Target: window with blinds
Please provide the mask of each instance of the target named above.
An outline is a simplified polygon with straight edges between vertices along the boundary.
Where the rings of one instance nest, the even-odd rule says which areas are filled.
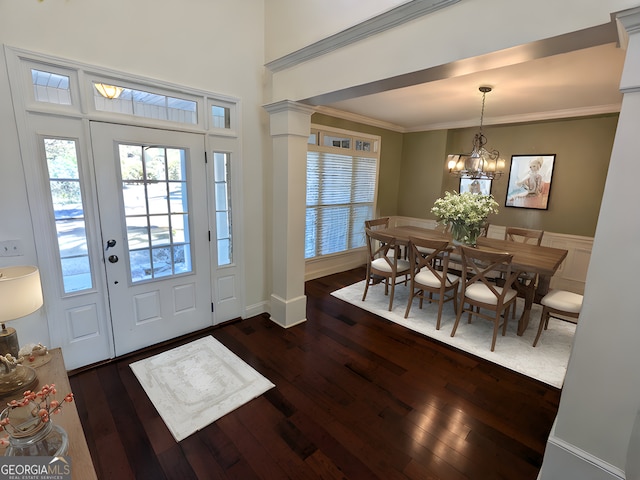
[[[379,143],[379,138],[358,138],[343,132],[332,132],[313,131],[310,137],[307,158],[306,221],[305,258],[311,258],[343,252],[365,246],[364,221],[374,216]]]

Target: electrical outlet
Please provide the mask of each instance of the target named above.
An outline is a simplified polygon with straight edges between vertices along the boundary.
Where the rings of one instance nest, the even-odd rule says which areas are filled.
[[[0,257],[19,256],[23,256],[22,244],[20,240],[6,240],[4,241],[0,241]]]

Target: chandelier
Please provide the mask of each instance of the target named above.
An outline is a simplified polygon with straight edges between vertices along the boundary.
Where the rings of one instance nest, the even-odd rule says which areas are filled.
[[[482,108],[480,122],[479,132],[475,134],[473,141],[473,149],[471,153],[454,155],[448,155],[447,162],[447,166],[451,174],[459,177],[479,179],[492,179],[500,177],[504,173],[505,161],[499,155],[498,150],[487,150],[485,147],[487,140],[482,131],[485,102],[486,93],[491,92],[492,88],[487,86],[482,86],[478,88],[482,95]]]
[[[94,86],[100,95],[108,99],[114,99],[118,98],[124,89],[121,87],[116,86],[103,83],[94,83]]]

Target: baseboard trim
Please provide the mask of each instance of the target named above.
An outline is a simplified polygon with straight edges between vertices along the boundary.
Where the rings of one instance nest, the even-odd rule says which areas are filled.
[[[559,478],[566,480],[582,480],[586,479],[595,480],[625,480],[626,475],[623,470],[609,463],[554,435],[555,423],[548,440],[543,463],[538,480],[555,480]]]
[[[356,268],[365,265],[367,261],[367,255],[365,247],[360,249],[338,254],[330,255],[307,261],[305,269],[305,281],[307,281]]]
[[[243,318],[248,318],[260,315],[264,313],[270,314],[269,302],[265,301],[261,301],[252,305],[248,305],[245,309],[245,312]]]

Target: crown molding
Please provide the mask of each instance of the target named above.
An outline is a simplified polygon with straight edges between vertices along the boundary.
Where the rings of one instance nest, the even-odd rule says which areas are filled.
[[[604,105],[540,112],[536,112],[506,116],[498,117],[484,117],[483,127],[484,126],[525,123],[530,123],[540,121],[573,118],[615,113],[619,113],[621,108],[621,104],[610,104]],[[465,122],[453,122],[437,124],[432,124],[414,127],[404,130],[405,133],[426,131],[478,127],[480,123],[476,122],[463,121]]]
[[[621,104],[604,105],[552,111],[530,113],[499,117],[484,117],[483,126],[526,123],[550,120],[580,117],[616,113],[620,113]],[[478,122],[474,121],[447,122],[424,125],[408,128],[389,122],[324,106],[316,106],[315,112],[342,119],[401,133],[411,133],[427,131],[443,130],[478,127]]]
[[[358,24],[284,56],[269,62],[264,66],[272,72],[276,72],[290,68],[303,62],[322,55],[403,24],[438,10],[459,2],[461,0],[413,0]]]
[[[367,125],[397,132],[404,133],[408,131],[405,127],[381,120],[366,116],[345,111],[329,107],[321,106],[314,107],[316,113],[318,113],[341,119],[355,122]]]

